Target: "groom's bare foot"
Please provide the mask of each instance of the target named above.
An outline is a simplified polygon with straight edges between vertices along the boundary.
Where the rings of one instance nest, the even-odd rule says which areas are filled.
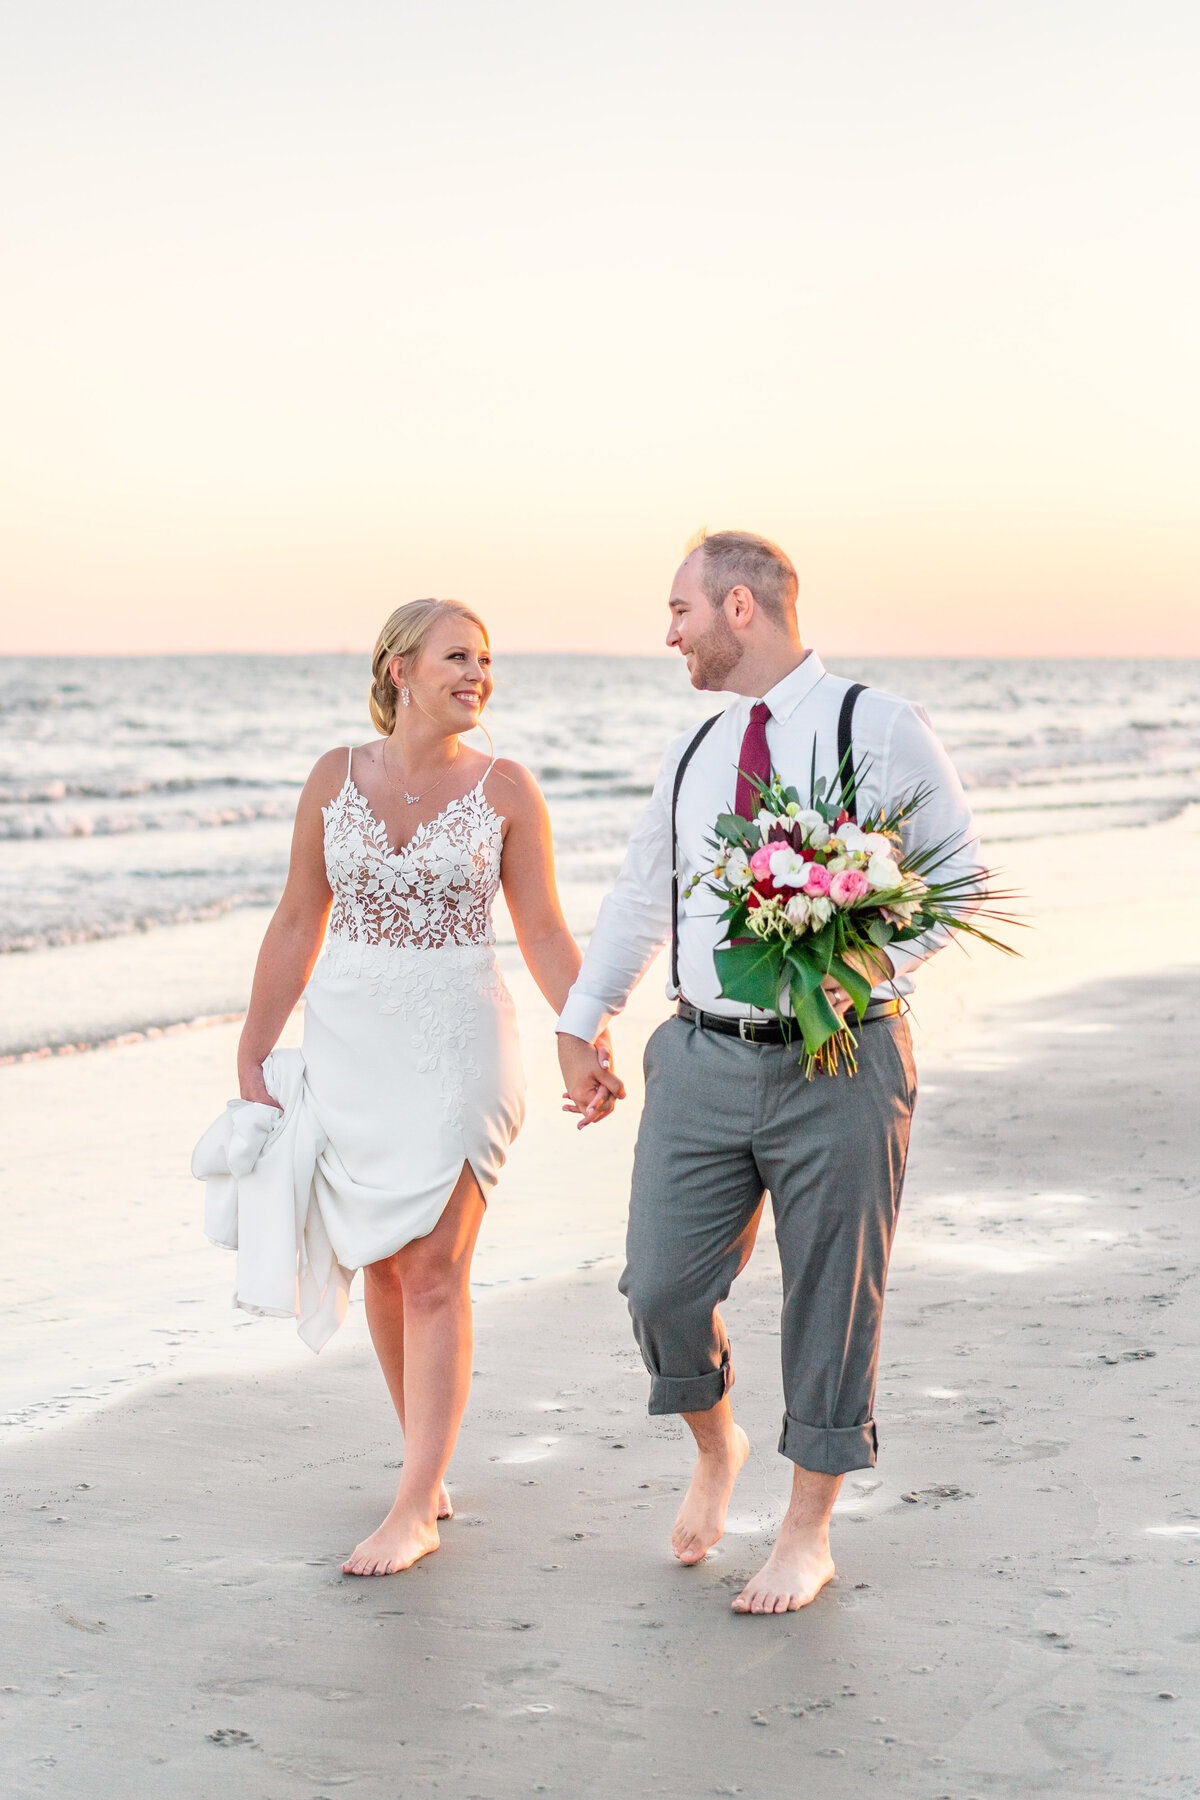
[[[749,1441],[740,1426],[733,1424],[729,1436],[721,1446],[700,1451],[689,1488],[676,1519],[672,1535],[672,1548],[678,1560],[687,1565],[698,1564],[724,1534],[728,1506],[736,1479],[749,1453]]]
[[[826,1528],[791,1524],[785,1517],[774,1549],[764,1565],[732,1602],[732,1609],[737,1613],[765,1615],[798,1610],[811,1603],[835,1574],[835,1566],[831,1556]]]
[[[437,1550],[440,1542],[436,1524],[414,1517],[410,1510],[394,1507],[378,1529],[360,1544],[342,1566],[343,1573],[359,1576],[388,1575],[404,1571],[425,1556]]]

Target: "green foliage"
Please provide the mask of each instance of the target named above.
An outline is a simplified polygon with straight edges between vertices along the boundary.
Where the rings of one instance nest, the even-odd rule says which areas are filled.
[[[824,978],[825,972],[821,959],[807,946],[798,940],[794,940],[785,948],[784,961],[787,972],[789,993],[793,1009],[798,1013],[804,1000],[819,987]]]
[[[777,1011],[783,976],[784,949],[780,942],[766,942],[755,938],[748,942],[730,944],[715,951],[714,956],[722,996],[767,1011]]]
[[[849,995],[856,1011],[860,1017],[865,1013],[871,998],[871,983],[854,968],[840,957],[834,956],[831,965],[831,972]]]
[[[754,826],[733,813],[722,813],[716,820],[715,829],[719,838],[730,844],[744,845],[753,841],[757,847],[757,832]]]
[[[826,1043],[843,1029],[841,1022],[822,989],[818,987],[794,1008],[797,1023],[800,1028],[808,1059],[817,1056]]]

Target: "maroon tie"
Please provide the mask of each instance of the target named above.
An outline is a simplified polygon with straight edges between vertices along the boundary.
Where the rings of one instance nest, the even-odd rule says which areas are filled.
[[[765,702],[759,701],[752,707],[749,722],[743,739],[739,760],[735,802],[735,813],[742,818],[753,819],[761,808],[760,792],[751,784],[750,777],[759,777],[764,783],[769,782],[771,773],[770,755],[766,735],[766,724],[771,711]]]

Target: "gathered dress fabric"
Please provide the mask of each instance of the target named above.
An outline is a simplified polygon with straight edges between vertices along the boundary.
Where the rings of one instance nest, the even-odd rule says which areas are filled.
[[[352,778],[349,752],[346,781],[324,813],[324,855],[333,900],[324,947],[306,989],[302,1049],[273,1052],[264,1062],[264,1080],[283,1110],[235,1099],[196,1145],[192,1172],[206,1182],[206,1234],[238,1253],[234,1305],[256,1312],[297,1316],[301,1338],[319,1350],[343,1318],[353,1272],[432,1232],[467,1164],[487,1198],[523,1119],[524,1087],[513,1003],[497,964],[491,912],[501,876],[502,824],[479,785],[448,805],[397,851]]]

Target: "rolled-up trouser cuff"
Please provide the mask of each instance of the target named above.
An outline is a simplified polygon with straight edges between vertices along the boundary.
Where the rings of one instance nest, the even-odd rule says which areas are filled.
[[[727,1357],[721,1367],[698,1376],[677,1378],[652,1373],[648,1410],[650,1415],[678,1414],[710,1410],[718,1404],[732,1384],[732,1369]]]
[[[875,1467],[877,1455],[877,1433],[873,1418],[861,1425],[844,1428],[813,1427],[785,1414],[778,1448],[780,1453],[806,1470],[833,1475],[841,1475],[857,1469]]]

